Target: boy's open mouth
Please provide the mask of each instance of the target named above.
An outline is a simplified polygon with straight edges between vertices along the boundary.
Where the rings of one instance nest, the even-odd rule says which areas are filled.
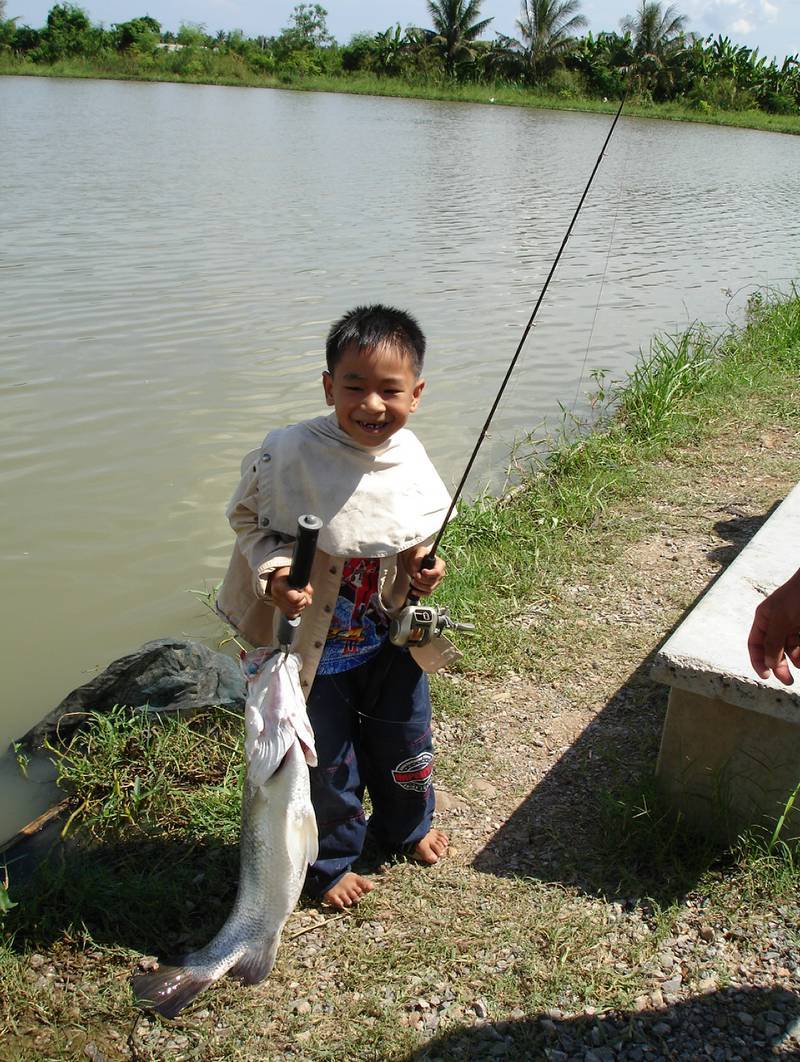
[[[361,429],[369,433],[377,434],[385,430],[389,425],[385,422],[357,422]]]

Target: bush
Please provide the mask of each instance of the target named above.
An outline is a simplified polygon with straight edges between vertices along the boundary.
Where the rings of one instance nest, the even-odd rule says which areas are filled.
[[[689,94],[688,98],[690,105],[702,109],[696,105],[700,102],[705,102],[707,106],[725,111],[732,111],[756,109],[758,105],[756,99],[749,90],[739,87],[733,78],[721,78],[705,79],[697,85]]]
[[[758,105],[767,113],[786,115],[800,113],[800,108],[796,101],[789,96],[783,93],[771,90],[767,90],[758,98]]]
[[[577,72],[563,68],[556,68],[541,86],[544,92],[555,95],[563,99],[578,99],[582,94],[582,79]]]

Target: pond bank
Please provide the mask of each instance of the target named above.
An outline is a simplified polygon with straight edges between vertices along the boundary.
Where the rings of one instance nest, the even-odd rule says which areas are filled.
[[[138,69],[135,64],[122,58],[111,64],[94,64],[80,59],[64,60],[48,65],[23,61],[0,55],[0,76],[58,77],[166,82],[354,94],[456,102],[466,102],[540,109],[614,114],[619,101],[544,94],[513,85],[424,85],[410,84],[396,79],[357,75],[345,77],[311,76],[289,80],[257,75],[243,67],[237,70],[236,76],[204,73],[179,75],[168,71]],[[770,114],[760,110],[728,111],[709,106],[701,111],[679,103],[642,103],[631,100],[624,105],[627,116],[755,129],[796,135],[800,134],[800,115]]]
[[[236,876],[238,721],[218,717],[146,728],[120,714],[76,749],[64,767],[98,841],[18,897],[19,906],[6,917],[0,1030],[14,1057],[199,1058],[297,1057],[310,1059],[543,1057],[583,1059],[590,1048],[601,1058],[693,1057],[710,1044],[721,1058],[794,1057],[800,1034],[797,853],[767,852],[756,837],[723,854],[685,836],[660,808],[650,782],[667,693],[649,678],[648,660],[665,635],[800,475],[800,298],[779,305],[753,300],[750,326],[725,343],[701,335],[660,345],[619,399],[622,414],[602,431],[568,441],[508,501],[481,503],[464,512],[448,541],[448,601],[455,616],[480,619],[480,638],[469,644],[463,668],[435,685],[442,823],[454,842],[449,857],[430,871],[403,863],[375,870],[377,888],[355,911],[344,916],[304,906],[292,916],[274,974],[255,990],[223,982],[174,1024],[134,1015],[126,979],[143,952],[178,950],[205,940],[227,913]]]

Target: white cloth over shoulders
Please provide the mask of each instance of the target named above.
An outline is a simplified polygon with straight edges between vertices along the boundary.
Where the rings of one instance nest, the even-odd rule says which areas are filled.
[[[418,439],[408,428],[399,429],[383,446],[364,447],[342,430],[332,414],[271,431],[266,437],[258,455],[258,518],[262,530],[294,537],[299,516],[308,513],[318,516],[324,523],[317,542],[320,548],[334,557],[390,557],[437,534],[450,505],[450,495]]]

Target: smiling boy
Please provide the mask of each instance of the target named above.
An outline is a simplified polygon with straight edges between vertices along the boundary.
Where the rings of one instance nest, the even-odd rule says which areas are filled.
[[[227,510],[238,539],[217,603],[218,610],[254,645],[271,644],[274,608],[291,618],[305,613],[295,647],[303,661],[301,680],[315,736],[319,765],[311,770],[311,788],[320,836],[320,855],[306,878],[306,892],[339,907],[351,906],[373,888],[372,881],[352,870],[369,831],[384,850],[406,853],[427,864],[436,863],[449,845],[446,835],[433,827],[431,708],[426,671],[435,671],[458,655],[443,637],[421,650],[406,651],[388,642],[388,619],[405,601],[412,587],[421,596],[435,590],[446,570],[440,557],[429,570],[421,565],[449,507],[449,496],[419,441],[405,426],[423,393],[424,336],[413,316],[391,307],[375,305],[353,309],[332,326],[326,342],[325,400],[335,413],[268,433],[261,448],[244,458],[242,480]],[[300,591],[288,586],[293,530],[301,513],[313,513],[323,520],[310,583]],[[368,824],[361,799],[369,791],[373,809]]]

